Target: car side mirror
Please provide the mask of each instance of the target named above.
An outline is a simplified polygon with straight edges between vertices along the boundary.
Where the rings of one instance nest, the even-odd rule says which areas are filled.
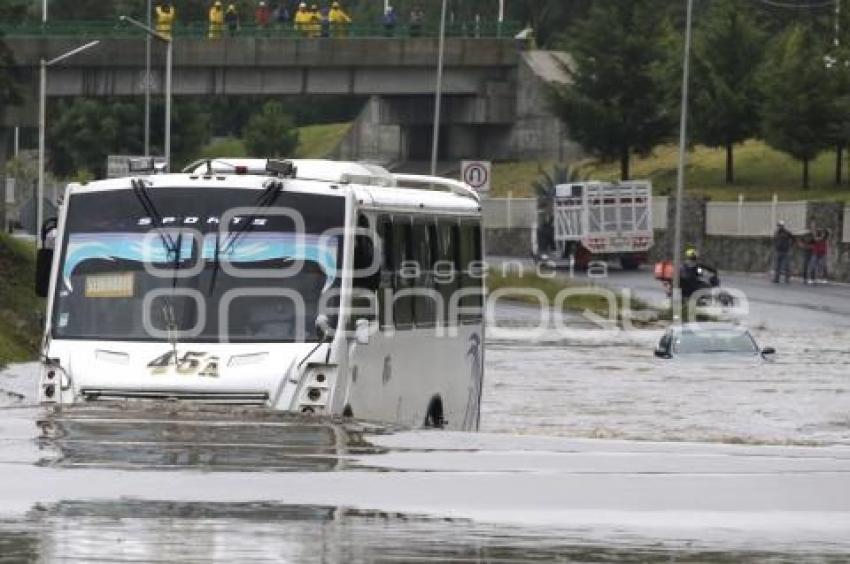
[[[35,292],[38,297],[47,297],[49,291],[50,275],[53,259],[54,250],[51,248],[40,248],[37,252],[36,261]]]
[[[761,355],[763,356],[772,355],[776,354],[776,349],[773,347],[764,347],[761,351]]]
[[[355,326],[355,339],[358,345],[368,345],[370,341],[370,332],[371,328],[369,320],[364,318],[356,319]]]

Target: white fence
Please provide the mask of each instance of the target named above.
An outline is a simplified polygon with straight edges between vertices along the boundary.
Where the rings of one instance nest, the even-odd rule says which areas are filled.
[[[774,232],[778,221],[783,220],[790,231],[795,232],[804,230],[806,226],[807,202],[747,202],[740,200],[736,202],[709,202],[706,207],[706,235],[756,236],[771,236]]]
[[[484,225],[488,228],[531,228],[535,225],[537,217],[537,202],[535,198],[482,198],[482,210]],[[667,213],[668,197],[653,197],[652,210],[653,228],[658,229],[665,229],[667,225]]]
[[[667,229],[668,207],[668,202],[669,198],[664,196],[654,196],[652,200],[652,220],[654,229]]]
[[[531,228],[535,225],[537,216],[537,200],[533,198],[482,198],[482,209],[483,221],[485,228]]]

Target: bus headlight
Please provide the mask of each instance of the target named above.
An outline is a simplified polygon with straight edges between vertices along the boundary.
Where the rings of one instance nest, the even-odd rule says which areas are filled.
[[[60,365],[58,359],[49,359],[47,362],[43,363],[40,377],[39,394],[39,401],[42,403],[62,403],[62,393],[71,389],[71,380],[69,375]]]
[[[333,388],[336,378],[336,366],[326,365],[310,365],[305,372],[298,398],[298,411],[302,413],[322,413],[326,411],[329,404]]]

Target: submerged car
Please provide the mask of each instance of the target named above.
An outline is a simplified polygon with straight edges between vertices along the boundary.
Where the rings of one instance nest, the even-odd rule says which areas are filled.
[[[738,360],[765,360],[777,352],[771,347],[760,347],[747,328],[725,323],[690,323],[668,327],[655,349],[655,356],[666,359],[681,358],[698,359],[702,358]]]

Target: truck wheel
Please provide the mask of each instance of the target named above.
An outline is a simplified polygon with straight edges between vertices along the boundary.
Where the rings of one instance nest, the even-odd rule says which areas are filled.
[[[575,248],[573,255],[574,267],[579,270],[586,270],[592,259],[592,253],[582,245],[578,244]]]

